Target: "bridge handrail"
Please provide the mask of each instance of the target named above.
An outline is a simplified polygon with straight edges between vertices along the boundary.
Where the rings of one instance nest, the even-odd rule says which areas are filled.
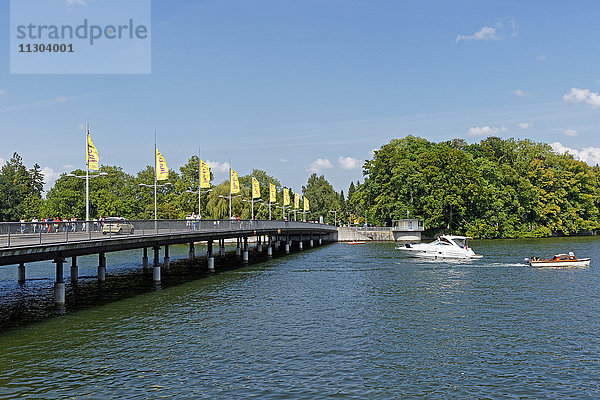
[[[186,234],[214,232],[247,231],[271,229],[300,229],[315,226],[335,228],[327,225],[310,222],[275,220],[232,220],[194,219],[138,220],[113,220],[109,219],[104,221],[49,221],[27,222],[0,222],[0,248],[7,248],[26,245],[35,245],[69,243],[79,241],[110,239],[129,237],[143,237],[176,234]]]

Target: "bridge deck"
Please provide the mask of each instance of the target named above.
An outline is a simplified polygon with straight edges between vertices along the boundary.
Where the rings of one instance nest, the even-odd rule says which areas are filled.
[[[336,234],[336,227],[314,223],[256,220],[203,220],[197,221],[175,220],[151,221],[130,221],[134,231],[117,234],[116,226],[103,226],[85,222],[49,224],[38,223],[5,223],[0,225],[0,265],[7,265],[93,254],[139,248],[143,248],[229,238],[246,237],[262,235],[298,236],[321,235]],[[47,233],[50,224],[54,226]]]

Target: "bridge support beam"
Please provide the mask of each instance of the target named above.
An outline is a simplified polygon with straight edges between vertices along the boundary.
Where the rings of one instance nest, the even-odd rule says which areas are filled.
[[[98,277],[98,282],[102,283],[106,281],[106,258],[105,253],[99,253]]]
[[[70,278],[72,283],[76,283],[78,280],[78,271],[77,258],[78,257],[74,256],[72,257],[72,261],[70,269],[71,273],[70,274]]]
[[[219,242],[219,254],[221,257],[225,256],[225,239],[220,239]]]
[[[54,301],[55,305],[61,306],[65,304],[65,286],[63,272],[63,265],[65,260],[61,258],[53,260],[56,265],[56,280],[54,286]]]
[[[213,248],[213,242],[214,241],[210,240],[207,243],[207,249],[208,247],[207,254],[207,259],[208,269],[211,273],[215,271],[214,265]]]
[[[161,280],[161,270],[159,262],[159,253],[160,247],[156,246],[158,247],[153,247],[154,256],[153,261],[153,278],[154,282],[160,282]]]
[[[147,249],[145,246],[143,249],[143,255],[142,260],[143,270],[147,270],[149,266],[148,261],[148,254]]]
[[[25,270],[26,272],[25,263],[21,262],[18,267],[18,283],[20,284],[24,284],[26,279],[26,275]]]
[[[194,242],[190,242],[189,245],[189,259],[192,260],[195,258],[195,249]]]
[[[243,262],[247,262],[249,261],[248,250],[248,238],[246,237],[243,238],[244,243],[242,260]]]
[[[164,252],[164,260],[163,265],[166,273],[167,271],[167,274],[170,270],[170,263],[169,250],[169,246],[167,245],[165,245]]]
[[[239,238],[236,238],[236,255],[237,257],[241,257],[241,238],[237,237]]]

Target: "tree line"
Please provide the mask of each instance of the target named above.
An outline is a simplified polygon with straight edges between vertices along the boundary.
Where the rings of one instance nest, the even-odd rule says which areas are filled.
[[[310,200],[309,220],[322,220],[327,223],[391,226],[395,220],[406,218],[422,219],[429,233],[448,232],[484,238],[538,237],[596,232],[600,226],[600,168],[577,160],[570,154],[558,154],[547,144],[524,140],[489,137],[477,143],[469,144],[461,139],[435,143],[419,137],[408,136],[385,143],[363,166],[363,182],[352,182],[346,192],[337,192],[323,175],[312,174],[299,192]],[[52,217],[85,219],[85,181],[62,174],[43,198],[43,176],[38,164],[28,169],[16,152],[0,170],[0,221]],[[116,166],[101,166],[101,171],[108,175],[90,179],[90,217],[122,216],[131,219],[154,219],[154,190],[139,184],[154,184],[154,168],[149,166],[132,176]],[[169,174],[169,186],[158,188],[158,219],[179,219],[198,211],[198,156],[192,156],[185,165]],[[270,216],[267,204],[270,182],[278,188],[277,205],[272,205],[272,219],[283,219],[281,182],[264,171],[254,169],[250,174],[240,177],[241,195],[232,200],[232,214],[246,220],[251,216],[250,196],[251,178],[258,178],[263,201],[254,203],[255,218],[266,219]],[[229,180],[202,192],[202,218],[222,219],[229,217]],[[83,175],[86,171],[76,170],[72,174]]]

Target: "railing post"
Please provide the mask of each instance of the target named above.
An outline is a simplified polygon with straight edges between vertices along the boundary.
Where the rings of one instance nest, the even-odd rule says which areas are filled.
[[[11,247],[11,240],[10,227],[10,223],[8,226],[8,246],[6,247]]]

